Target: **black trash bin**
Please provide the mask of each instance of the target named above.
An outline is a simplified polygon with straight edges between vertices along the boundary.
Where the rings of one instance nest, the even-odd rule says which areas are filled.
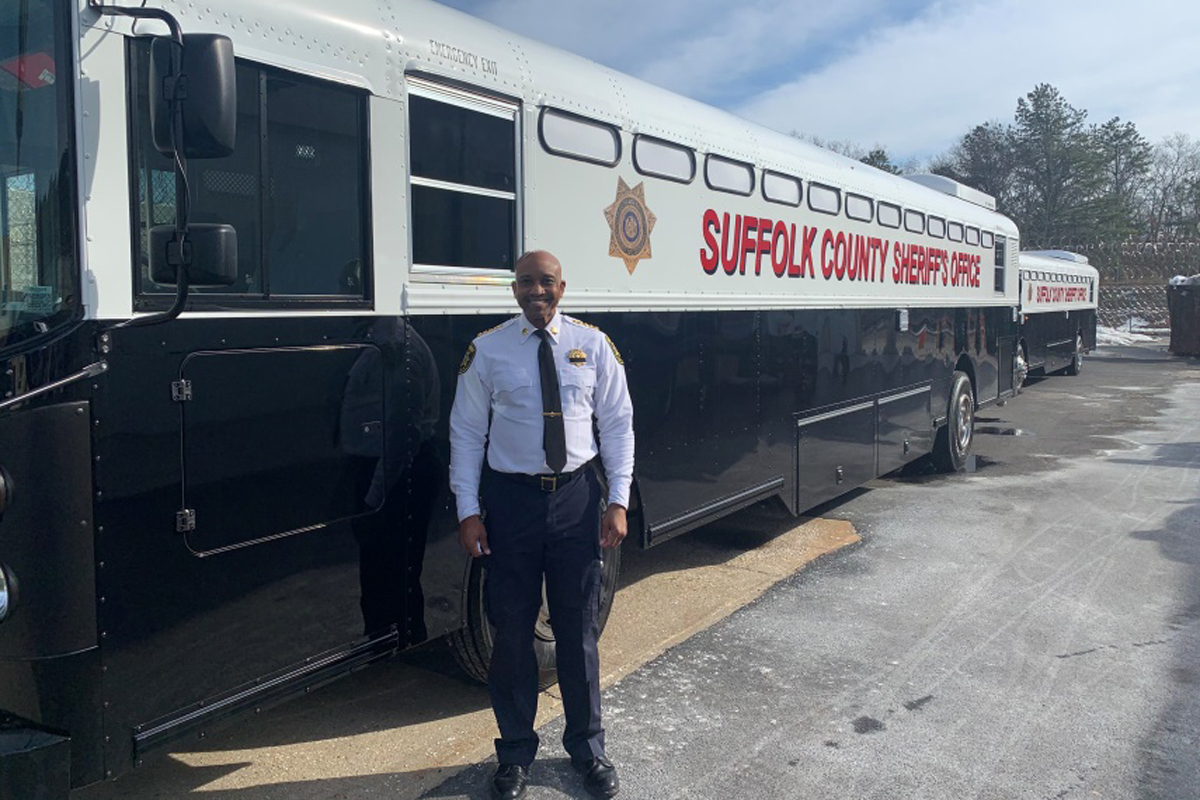
[[[1187,356],[1200,356],[1200,275],[1184,279],[1175,279],[1167,288],[1171,335],[1169,349],[1172,354]]]

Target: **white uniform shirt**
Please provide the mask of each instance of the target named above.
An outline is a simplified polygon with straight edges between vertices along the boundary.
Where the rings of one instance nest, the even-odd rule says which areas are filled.
[[[539,338],[534,335],[535,327],[522,315],[476,336],[461,364],[451,419],[450,485],[456,497],[459,521],[479,512],[479,487],[485,447],[489,466],[500,473],[550,474],[543,447],[543,405],[538,364]],[[598,329],[558,312],[547,327],[560,386],[566,439],[567,461],[563,472],[574,471],[600,453],[609,485],[608,503],[628,507],[634,457],[632,410],[624,368],[614,344]],[[599,431],[599,449],[593,435],[593,415]]]

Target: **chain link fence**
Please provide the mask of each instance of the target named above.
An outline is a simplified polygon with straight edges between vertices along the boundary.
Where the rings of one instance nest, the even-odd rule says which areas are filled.
[[[1101,282],[1098,316],[1100,325],[1113,328],[1167,329],[1169,325],[1167,286],[1170,278],[1176,275],[1191,275],[1200,273],[1200,240],[1152,244],[1136,242],[1102,242],[1069,240],[1046,245],[1026,246],[1035,249],[1059,249],[1072,251],[1087,256],[1091,265],[1099,270]]]

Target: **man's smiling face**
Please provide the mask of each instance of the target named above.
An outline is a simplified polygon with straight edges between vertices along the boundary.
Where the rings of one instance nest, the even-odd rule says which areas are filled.
[[[544,251],[535,251],[525,255],[515,266],[515,276],[512,286],[514,296],[527,319],[538,328],[544,328],[554,317],[558,303],[564,292],[566,285],[561,276],[561,265],[553,255]]]

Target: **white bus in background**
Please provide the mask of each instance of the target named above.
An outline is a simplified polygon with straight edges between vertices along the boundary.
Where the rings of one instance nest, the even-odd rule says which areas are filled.
[[[1028,373],[1050,374],[1060,372],[1075,376],[1081,370],[1084,354],[1095,348],[1099,283],[1099,270],[1089,265],[1087,256],[1063,250],[1021,251],[1018,256],[1020,279],[1020,336],[1017,363],[1018,387]]]

